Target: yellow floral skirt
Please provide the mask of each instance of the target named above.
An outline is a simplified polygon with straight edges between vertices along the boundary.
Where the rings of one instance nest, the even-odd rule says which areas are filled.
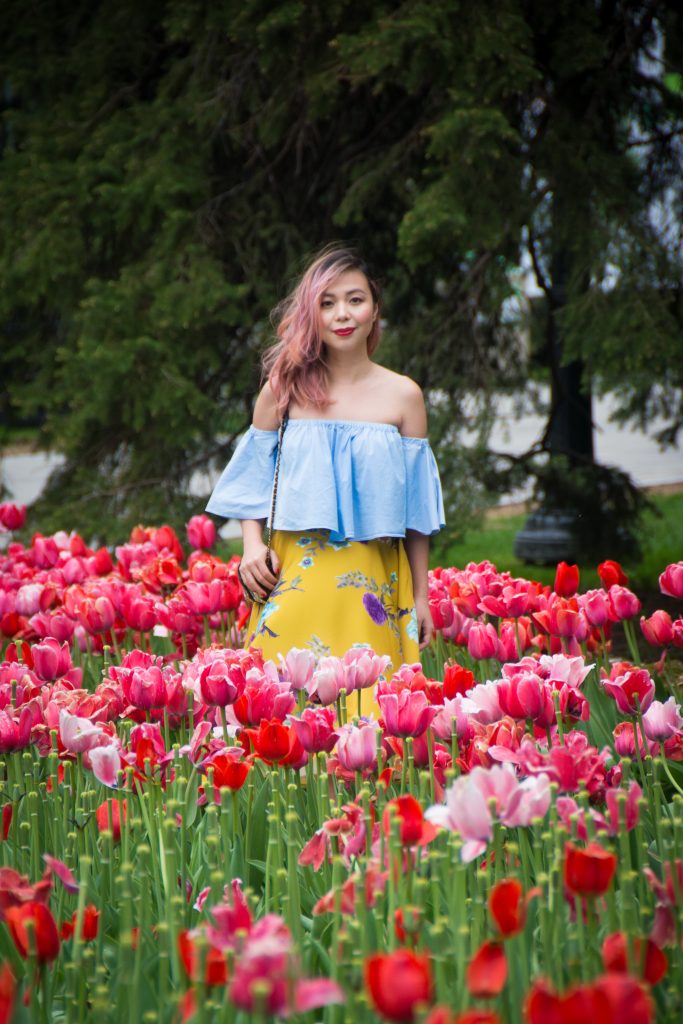
[[[402,664],[419,662],[418,632],[410,567],[402,540],[389,538],[367,541],[331,541],[327,530],[313,530],[306,532],[274,531],[272,546],[282,564],[279,579],[266,604],[254,605],[248,625],[246,646],[261,648],[266,657],[274,659],[294,647],[311,649],[317,657],[329,655],[341,656],[352,646],[370,646],[377,654],[390,656],[394,671]],[[371,688],[361,693],[362,714],[378,713]],[[349,711],[356,714],[356,700],[351,697]]]

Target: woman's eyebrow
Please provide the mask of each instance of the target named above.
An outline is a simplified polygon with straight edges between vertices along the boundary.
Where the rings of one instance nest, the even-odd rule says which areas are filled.
[[[365,290],[359,287],[357,288],[353,288],[344,293],[348,296],[355,293],[365,294]],[[333,297],[337,294],[334,292],[328,292],[323,292],[322,298],[327,297]]]

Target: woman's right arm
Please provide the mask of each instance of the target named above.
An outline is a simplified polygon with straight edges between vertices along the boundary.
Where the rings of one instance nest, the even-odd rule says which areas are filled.
[[[263,528],[266,520],[241,520],[243,543],[243,555],[240,565],[240,572],[248,588],[264,599],[277,582],[280,566],[275,552],[271,550],[272,573],[266,563],[267,547],[263,540]],[[258,430],[278,430],[279,420],[276,402],[269,383],[265,384],[259,395],[254,407],[253,424]]]

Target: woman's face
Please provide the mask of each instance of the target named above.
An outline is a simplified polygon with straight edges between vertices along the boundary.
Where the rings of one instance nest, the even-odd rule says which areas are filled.
[[[378,311],[373,299],[367,278],[360,270],[349,270],[342,273],[332,281],[320,299],[321,338],[330,349],[340,351],[351,351],[357,348],[365,350],[366,343]]]

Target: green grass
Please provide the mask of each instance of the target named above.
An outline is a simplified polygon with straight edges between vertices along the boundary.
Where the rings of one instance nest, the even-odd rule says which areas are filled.
[[[656,587],[658,574],[670,563],[683,559],[683,493],[651,498],[656,511],[646,513],[639,534],[643,556],[638,560],[623,559],[624,568],[633,584],[648,587]],[[515,515],[510,517],[486,520],[480,530],[469,532],[462,541],[451,545],[439,559],[432,557],[432,565],[451,565],[463,567],[470,561],[478,562],[488,558],[499,570],[553,584],[555,567],[532,565],[520,562],[513,554],[514,535],[523,527],[526,515]],[[600,585],[595,564],[581,564],[581,588],[586,589]],[[610,557],[606,550],[604,557]]]

